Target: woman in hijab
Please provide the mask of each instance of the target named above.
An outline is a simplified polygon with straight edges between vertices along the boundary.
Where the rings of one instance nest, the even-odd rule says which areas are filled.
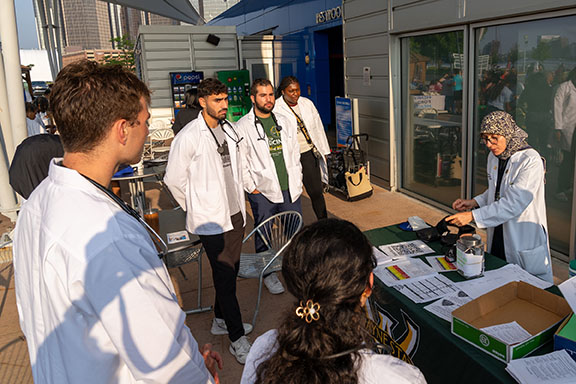
[[[546,281],[553,282],[553,278],[547,230],[544,176],[545,172],[544,163],[538,152],[529,146],[526,140],[528,136],[525,131],[518,127],[511,115],[502,111],[495,111],[484,117],[481,127],[481,139],[490,151],[487,164],[488,190],[470,200],[458,199],[451,206],[461,212],[447,218],[448,222],[461,226],[467,224],[473,220],[479,228],[487,228],[489,252],[511,263],[517,264],[530,273]]]

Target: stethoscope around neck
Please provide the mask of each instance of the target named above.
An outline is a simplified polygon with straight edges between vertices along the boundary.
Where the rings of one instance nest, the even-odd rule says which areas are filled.
[[[265,132],[263,124],[259,117],[254,113],[254,124],[258,137],[258,141],[262,140],[266,140],[266,132]],[[273,112],[270,112],[273,120],[276,127],[276,129],[279,133],[282,129],[282,128],[278,123],[276,118]],[[262,128],[262,136],[260,130],[258,129],[258,125],[259,123]]]
[[[242,141],[243,137],[240,137],[231,124],[225,119],[221,119],[223,120],[219,120],[219,124],[222,130],[225,134],[227,136],[235,143],[237,148],[238,148],[240,142]],[[217,152],[221,155],[225,154],[225,149],[228,145],[226,140],[221,144],[216,137],[214,133],[212,128],[210,128],[207,123],[206,125],[208,129],[215,141],[217,145]],[[224,125],[228,125],[231,131],[234,135],[234,137],[225,129]]]

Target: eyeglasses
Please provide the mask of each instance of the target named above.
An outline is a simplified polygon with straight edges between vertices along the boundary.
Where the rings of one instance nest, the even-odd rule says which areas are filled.
[[[483,136],[480,138],[480,142],[486,145],[489,143],[492,145],[494,145],[498,144],[500,137],[500,136],[495,135],[493,136]]]

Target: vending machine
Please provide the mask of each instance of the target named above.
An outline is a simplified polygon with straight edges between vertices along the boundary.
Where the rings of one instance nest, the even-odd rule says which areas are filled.
[[[172,104],[174,111],[174,118],[180,110],[186,108],[185,99],[185,93],[190,89],[196,91],[199,83],[203,80],[203,72],[198,72],[193,71],[189,72],[170,72],[172,100]]]
[[[231,71],[221,71],[217,72],[217,78],[228,87],[228,110],[227,119],[234,122],[238,120],[247,113],[248,113],[252,106],[250,95],[250,76],[248,70],[233,70]]]

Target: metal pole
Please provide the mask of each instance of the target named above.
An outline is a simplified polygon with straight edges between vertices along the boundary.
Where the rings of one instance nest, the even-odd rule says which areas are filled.
[[[11,127],[8,99],[5,76],[2,51],[0,49],[0,125],[2,132],[4,142],[4,146],[6,150],[6,156],[9,163],[12,161],[15,149]]]
[[[22,76],[19,51],[14,2],[13,0],[2,0],[0,3],[0,40],[2,41],[3,57],[10,115],[10,119],[12,127],[13,143],[15,147],[21,143],[27,136],[26,119],[24,100],[24,90],[22,82]]]
[[[3,59],[5,78],[5,83],[4,88],[8,97],[8,107],[13,138],[13,145],[14,147],[27,137],[27,133],[25,117],[24,94],[21,71],[18,39],[16,23],[14,0],[0,0],[0,39],[2,42]],[[16,221],[16,214],[17,202],[15,194],[9,184],[8,167],[8,154],[3,154],[0,158],[0,210],[5,216],[9,217],[12,221]]]

